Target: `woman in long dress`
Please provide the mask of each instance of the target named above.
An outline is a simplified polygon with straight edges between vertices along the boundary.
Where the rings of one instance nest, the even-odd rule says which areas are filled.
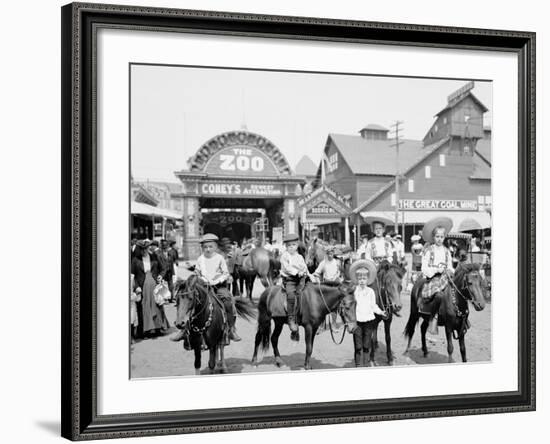
[[[170,326],[164,311],[164,307],[156,304],[154,296],[154,290],[156,286],[162,279],[159,262],[155,254],[149,251],[149,245],[147,241],[138,241],[135,249],[139,249],[132,260],[131,272],[135,277],[136,292],[141,288],[142,296],[141,304],[138,303],[138,335],[142,334],[145,336],[157,336],[162,334],[164,330],[168,330]]]

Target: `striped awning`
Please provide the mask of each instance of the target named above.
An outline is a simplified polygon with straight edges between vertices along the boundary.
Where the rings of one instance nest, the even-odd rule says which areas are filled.
[[[162,217],[170,219],[182,219],[182,214],[171,210],[157,207],[146,204],[141,202],[131,201],[131,214],[149,216]]]

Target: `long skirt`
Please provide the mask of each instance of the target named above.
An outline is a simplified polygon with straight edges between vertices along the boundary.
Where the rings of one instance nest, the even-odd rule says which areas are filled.
[[[157,305],[154,298],[154,290],[157,285],[150,272],[147,272],[142,290],[143,292],[142,298],[143,320],[143,332],[146,333],[161,329],[169,329],[169,324],[164,311],[164,307]]]

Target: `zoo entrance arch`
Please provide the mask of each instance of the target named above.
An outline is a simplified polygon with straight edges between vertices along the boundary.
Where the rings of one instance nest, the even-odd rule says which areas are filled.
[[[256,133],[243,130],[222,133],[205,142],[188,161],[188,170],[182,170],[175,173],[182,183],[182,192],[171,196],[182,199],[184,227],[183,254],[186,259],[195,259],[200,253],[199,239],[204,228],[217,229],[222,236],[240,240],[243,230],[237,230],[237,224],[251,225],[251,221],[263,215],[269,219],[269,232],[298,233],[298,200],[301,196],[304,179],[294,175],[284,155],[270,140]],[[251,235],[255,234],[251,226]]]

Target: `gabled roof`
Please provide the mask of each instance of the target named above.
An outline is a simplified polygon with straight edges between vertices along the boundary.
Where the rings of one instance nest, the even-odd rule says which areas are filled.
[[[422,153],[423,155],[418,157],[415,162],[410,164],[407,168],[403,168],[401,175],[405,176],[414,168],[421,163],[433,153],[440,148],[450,140],[446,137],[433,144],[429,145],[425,147]],[[367,200],[357,206],[353,211],[354,213],[358,213],[365,207],[375,200],[386,191],[394,187],[395,185],[395,178],[383,186]]]
[[[490,165],[491,165],[492,161],[491,150],[491,142],[493,141],[486,139],[479,139],[477,142],[475,150],[478,155]]]
[[[343,215],[350,214],[351,208],[347,200],[336,191],[326,184],[325,183],[308,194],[302,197],[298,202],[301,207],[305,207],[308,209],[322,202],[325,202]]]
[[[395,166],[396,149],[394,140],[372,140],[366,139],[360,136],[336,134],[330,134],[327,145],[331,139],[354,174],[381,175],[395,175]],[[401,140],[399,153],[400,171],[406,169],[418,159],[424,155],[424,151],[423,142],[414,140]]]
[[[304,155],[295,166],[295,174],[303,176],[315,176],[317,171],[317,167],[313,161],[308,155]]]
[[[447,110],[453,108],[468,97],[471,97],[474,101],[483,111],[487,113],[488,109],[473,93],[469,92],[466,94],[464,94],[460,96],[456,99],[450,102],[448,102],[446,106],[440,111],[435,115],[438,116]]]

